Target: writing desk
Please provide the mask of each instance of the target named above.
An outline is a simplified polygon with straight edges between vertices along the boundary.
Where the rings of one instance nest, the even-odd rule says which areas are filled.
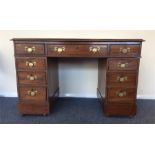
[[[141,53],[141,49],[143,40],[141,39],[38,39],[32,39],[17,38],[13,39],[14,43],[15,57],[17,76],[17,83],[18,93],[19,99],[18,108],[21,114],[41,114],[45,115],[49,113],[49,104],[51,107],[56,97],[59,97],[59,91],[58,68],[59,58],[66,58],[70,59],[77,58],[91,58],[98,59],[98,80],[97,93],[100,100],[103,106],[104,113],[108,116],[134,116],[136,113],[136,101],[137,89],[138,77],[139,65]]]

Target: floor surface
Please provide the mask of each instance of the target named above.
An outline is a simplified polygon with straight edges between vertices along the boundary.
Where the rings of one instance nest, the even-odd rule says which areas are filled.
[[[56,103],[53,112],[51,113],[47,116],[21,116],[17,110],[16,107],[17,102],[17,98],[5,98],[1,97],[0,100],[0,124],[154,124],[155,122],[155,100],[138,100],[137,103],[138,108],[137,114],[136,116],[132,118],[122,117],[107,117],[103,114],[100,103],[99,103],[97,99],[71,98],[60,98]]]

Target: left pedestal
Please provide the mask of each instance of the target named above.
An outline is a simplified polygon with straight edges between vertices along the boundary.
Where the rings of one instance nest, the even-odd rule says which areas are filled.
[[[30,43],[14,42],[15,52],[17,80],[18,97],[19,97],[18,107],[19,111],[22,115],[28,114],[37,115],[47,115],[49,112],[48,91],[47,88],[47,81],[48,83],[47,76],[47,59],[45,55],[45,46],[44,44],[34,43]]]

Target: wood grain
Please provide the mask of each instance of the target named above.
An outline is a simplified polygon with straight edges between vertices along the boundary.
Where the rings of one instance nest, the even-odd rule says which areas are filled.
[[[18,71],[17,75],[18,77],[18,83],[21,85],[38,85],[36,86],[41,85],[46,85],[47,81],[46,72],[32,71]]]
[[[141,50],[140,45],[111,45],[110,48],[110,56],[113,57],[140,57],[140,54]],[[126,51],[126,53],[123,53],[123,49],[127,50]]]
[[[20,58],[18,58],[20,57],[16,58],[16,66],[17,70],[29,70],[27,71],[35,70],[33,71],[40,70],[45,71],[46,69],[47,64],[46,63],[46,59],[44,58],[34,58],[26,57],[22,58],[24,57]],[[31,67],[30,67],[27,63],[31,63],[35,64],[34,63],[36,64]]]
[[[19,96],[20,100],[29,100],[33,101],[31,100],[38,102],[39,100],[39,102],[41,101],[46,102],[47,98],[46,95],[47,91],[45,87],[28,86],[24,86],[24,87],[22,86],[20,87],[19,88]],[[36,90],[36,95],[34,96],[29,95],[28,92],[30,91],[35,92]]]
[[[136,70],[134,71],[138,70],[139,66],[139,59],[125,58],[127,59],[121,58],[116,58],[114,59],[115,58],[109,59],[108,60],[108,69],[111,70],[119,70],[120,72],[120,70],[124,71],[122,70],[127,71],[134,70],[132,71]],[[120,67],[121,64],[127,64],[124,68]]]
[[[133,72],[132,70],[132,72],[128,72],[124,71],[123,72],[121,71],[116,71],[112,72],[108,72],[107,75],[107,87],[136,87],[137,81],[137,72]]]
[[[44,55],[45,53],[45,49],[44,44],[37,44],[33,43],[29,44],[31,43],[27,44],[23,43],[24,44],[19,43],[21,44],[15,44],[15,54],[18,55],[22,55],[24,54],[30,56],[34,55],[32,56],[37,55]],[[28,53],[26,49],[27,48],[33,48],[35,49],[31,52],[33,53]]]
[[[97,88],[98,92],[98,96],[103,106],[104,113],[108,116],[134,116],[136,113],[136,100],[138,79],[139,65],[142,45],[143,39],[77,39],[67,38],[63,39],[55,38],[52,39],[48,38],[14,38],[13,41],[14,41],[15,57],[16,68],[17,78],[17,83],[18,93],[19,99],[18,108],[21,114],[35,114],[33,115],[43,114],[44,115],[49,113],[50,105],[53,106],[55,100],[59,95],[59,77],[58,73],[60,57],[61,58],[73,59],[73,57],[80,58],[93,58],[98,59],[98,84]],[[25,47],[31,48],[35,46],[35,51],[28,53]],[[30,90],[38,92],[33,96],[28,93]],[[59,47],[60,48],[66,49],[61,52],[56,51]],[[96,48],[99,50],[92,52],[91,48]],[[119,92],[126,92],[122,95],[118,95]],[[32,79],[27,78],[28,74]],[[36,76],[37,77],[35,80],[31,80]]]
[[[106,45],[49,45],[47,46],[48,50],[48,56],[55,57],[104,57],[108,55],[107,53],[108,51],[108,46]],[[57,53],[59,52],[55,51],[55,48],[66,48],[64,49],[66,50],[61,53]],[[90,48],[99,48],[99,52],[98,50],[96,53],[93,53],[91,50],[90,52]]]

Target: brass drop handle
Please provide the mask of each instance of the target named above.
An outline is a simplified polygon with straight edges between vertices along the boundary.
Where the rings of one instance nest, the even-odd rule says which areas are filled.
[[[120,52],[124,54],[125,54],[129,53],[131,49],[129,48],[120,48]]]
[[[117,81],[122,82],[123,82],[127,81],[128,77],[126,76],[117,76]]]
[[[118,63],[118,67],[120,68],[124,68],[128,67],[128,63]]]
[[[100,51],[100,47],[91,47],[89,48],[90,52],[93,52],[94,54]]]
[[[30,90],[27,92],[29,96],[33,97],[37,95],[38,91],[37,93],[37,90],[32,90],[34,89]]]
[[[26,66],[30,67],[31,68],[35,66],[36,66],[36,62],[34,61],[35,62],[30,62],[26,61]]]
[[[127,95],[127,92],[125,91],[119,91],[121,92],[117,92],[116,95],[120,97],[123,97]]]
[[[34,46],[33,47],[29,47],[25,46],[25,51],[28,53],[32,53],[36,50]]]
[[[55,51],[60,54],[65,51],[65,47],[55,47],[54,50]]]
[[[37,75],[27,75],[27,79],[31,81],[33,81],[37,79]]]

